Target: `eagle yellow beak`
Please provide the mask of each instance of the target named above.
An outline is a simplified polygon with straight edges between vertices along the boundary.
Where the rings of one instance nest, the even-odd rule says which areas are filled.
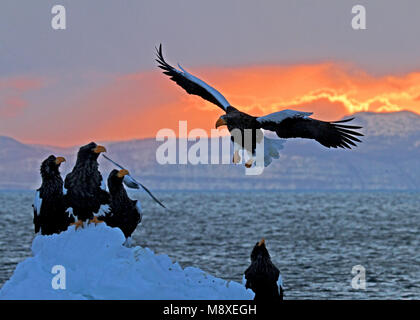
[[[103,146],[98,145],[97,147],[93,149],[93,152],[98,153],[106,152],[107,151],[105,147]]]
[[[265,240],[263,237],[260,242],[259,241],[258,246],[262,246],[264,244],[265,246]]]
[[[129,175],[129,171],[125,169],[120,170],[117,174],[117,175],[119,178],[123,178],[125,175]]]
[[[215,125],[216,129],[221,126],[226,125],[227,125],[227,122],[221,118],[219,118],[216,123]]]
[[[56,165],[60,165],[61,163],[66,161],[67,160],[63,157],[57,157],[55,161]]]

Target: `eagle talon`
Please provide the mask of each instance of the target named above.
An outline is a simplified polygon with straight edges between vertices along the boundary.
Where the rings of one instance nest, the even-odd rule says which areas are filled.
[[[94,223],[96,225],[103,222],[104,221],[97,220],[99,219],[95,216],[94,218],[89,221],[89,225],[90,223]]]
[[[76,231],[79,227],[83,228],[83,221],[81,220],[79,220],[75,222],[70,224],[71,225],[75,225],[75,229]]]
[[[253,164],[254,160],[252,159],[248,160],[245,164],[246,169],[247,168],[251,168],[251,167]]]
[[[238,151],[235,151],[233,157],[232,161],[235,165],[236,164],[240,163],[241,159],[241,158]]]

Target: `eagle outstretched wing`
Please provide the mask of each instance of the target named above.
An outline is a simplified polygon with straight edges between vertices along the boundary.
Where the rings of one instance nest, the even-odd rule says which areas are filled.
[[[181,70],[176,69],[167,63],[164,59],[162,52],[162,44],[156,50],[158,66],[165,71],[162,72],[169,76],[172,81],[176,82],[180,86],[188,93],[193,95],[197,95],[210,102],[218,106],[225,111],[226,111],[230,104],[222,94],[212,87],[200,79],[187,72],[187,71],[178,64],[178,66]]]
[[[362,127],[342,124],[353,120],[353,118],[332,122],[322,121],[310,118],[311,113],[302,112],[290,110],[285,110],[257,118],[257,120],[260,124],[262,129],[273,131],[281,138],[301,138],[314,139],[324,146],[330,148],[337,148],[337,147],[350,149],[356,146],[356,142],[362,142],[356,137],[364,135],[355,130],[363,128]]]

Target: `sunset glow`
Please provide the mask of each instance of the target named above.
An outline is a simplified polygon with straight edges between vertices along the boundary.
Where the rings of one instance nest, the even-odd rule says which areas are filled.
[[[347,115],[362,111],[381,112],[392,112],[406,110],[420,113],[420,72],[376,77],[349,65],[334,63],[281,66],[248,66],[232,68],[185,68],[211,85],[223,94],[232,105],[247,113],[257,116],[288,108],[314,112],[313,117],[325,120],[337,120]],[[109,82],[99,87],[93,87],[81,96],[74,98],[71,93],[64,99],[71,107],[60,109],[53,106],[45,106],[46,110],[53,110],[50,114],[44,113],[37,121],[37,132],[29,125],[19,127],[13,134],[22,141],[68,146],[92,140],[103,141],[155,137],[157,131],[163,128],[169,128],[178,131],[178,120],[187,120],[189,129],[202,128],[209,132],[223,111],[198,97],[189,95],[157,70],[147,72],[113,76]],[[29,100],[22,97],[25,90],[34,90],[38,88],[36,83],[21,80],[9,83],[3,79],[0,83],[0,88],[7,98],[3,98],[2,116],[18,123],[19,117],[32,107]],[[20,109],[19,113],[14,111],[14,107]]]

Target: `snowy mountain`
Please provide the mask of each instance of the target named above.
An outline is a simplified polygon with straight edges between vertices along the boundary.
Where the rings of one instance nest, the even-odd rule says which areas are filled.
[[[274,161],[260,176],[245,176],[244,166],[226,165],[159,165],[156,160],[156,149],[163,143],[150,139],[105,143],[108,150],[107,155],[125,166],[148,187],[155,190],[178,190],[182,189],[209,190],[248,190],[253,189],[288,190],[304,189],[329,190],[403,190],[420,189],[420,115],[404,111],[393,113],[357,113],[355,123],[363,126],[363,143],[355,150],[327,149],[312,141],[300,139],[291,139],[286,142],[279,159]],[[73,167],[78,147],[64,149],[60,148],[30,145],[26,145],[7,137],[0,137],[0,189],[24,189],[37,187],[40,183],[39,172],[40,161],[52,153],[67,157],[67,162],[62,166],[63,175]],[[101,169],[106,177],[111,167],[108,162],[100,157]],[[189,142],[190,147],[195,142]]]
[[[386,113],[379,114],[370,112],[355,113],[354,116],[356,118],[355,122],[360,123],[364,128],[364,132],[366,136],[397,137],[407,137],[420,134],[420,116],[409,111],[400,111],[402,112]]]
[[[148,248],[136,247],[128,248],[122,245],[126,239],[119,228],[110,228],[104,224],[92,225],[75,231],[74,226],[58,235],[45,236],[37,235],[33,241],[32,246],[33,256],[19,263],[15,270],[13,275],[0,290],[0,299],[34,299],[47,300],[64,299],[68,300],[101,299],[180,300],[252,300],[255,294],[242,284],[216,278],[195,267],[189,267],[182,269],[178,263],[173,263],[167,255],[156,254]]]

